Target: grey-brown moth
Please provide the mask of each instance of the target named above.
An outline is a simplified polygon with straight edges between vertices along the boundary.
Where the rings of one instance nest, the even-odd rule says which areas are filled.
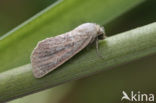
[[[104,39],[105,37],[104,29],[98,25],[94,23],[85,23],[77,27],[73,30],[69,32],[53,37],[47,38],[45,40],[39,41],[36,47],[33,51],[31,57],[31,61],[33,69],[33,74],[36,78],[40,78],[44,76],[48,73],[52,71],[67,61],[83,49],[89,44],[96,40],[100,39]]]

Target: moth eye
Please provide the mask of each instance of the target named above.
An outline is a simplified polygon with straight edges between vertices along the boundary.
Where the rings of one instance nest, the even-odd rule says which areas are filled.
[[[105,38],[103,34],[102,34],[98,36],[99,37],[97,38],[101,40]]]

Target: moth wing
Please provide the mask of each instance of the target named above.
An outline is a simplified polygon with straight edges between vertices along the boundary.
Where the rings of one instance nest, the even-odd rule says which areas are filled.
[[[57,67],[61,65],[72,57],[84,48],[89,44],[92,38],[91,36],[87,35],[79,36],[75,35],[71,36],[71,35],[69,35],[65,34],[54,37],[48,38],[38,43],[37,47],[34,50],[32,54],[31,59],[33,69],[33,73],[36,78],[40,78],[57,68]]]

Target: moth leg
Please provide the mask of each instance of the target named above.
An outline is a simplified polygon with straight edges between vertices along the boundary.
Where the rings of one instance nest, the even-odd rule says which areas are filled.
[[[101,54],[100,52],[99,54],[99,48],[98,37],[97,37],[95,41],[96,45],[96,52],[99,57],[103,59],[104,58]]]

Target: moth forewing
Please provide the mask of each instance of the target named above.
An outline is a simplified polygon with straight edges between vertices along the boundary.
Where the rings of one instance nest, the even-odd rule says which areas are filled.
[[[36,78],[40,78],[52,71],[64,63],[72,57],[79,52],[84,48],[90,43],[94,41],[97,36],[102,35],[103,31],[99,25],[92,23],[86,23],[79,26],[73,30],[64,34],[59,35],[59,36],[48,38],[39,42],[34,50],[33,50],[31,58],[31,61],[33,69],[33,74]]]

